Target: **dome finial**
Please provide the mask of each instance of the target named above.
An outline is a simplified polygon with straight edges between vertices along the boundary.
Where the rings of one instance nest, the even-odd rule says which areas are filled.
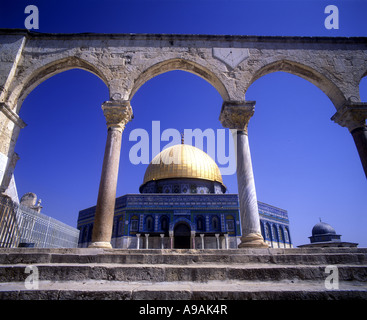
[[[184,134],[185,133],[181,132],[181,144],[184,144]]]

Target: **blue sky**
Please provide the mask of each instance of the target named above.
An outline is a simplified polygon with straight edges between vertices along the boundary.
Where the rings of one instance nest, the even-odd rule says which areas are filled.
[[[366,227],[367,223],[366,179],[352,138],[348,131],[329,120],[336,110],[323,92],[307,81],[291,74],[276,72],[258,79],[247,91],[246,100],[256,100],[256,110],[249,126],[249,135],[258,200],[289,210],[291,236],[295,245],[308,243],[312,228],[320,219],[332,225],[345,241],[359,242],[361,246],[367,247]],[[301,1],[219,1],[207,0],[185,1],[6,1],[0,0],[0,28],[24,28],[24,8],[30,3],[38,6],[40,17],[40,32],[73,33],[86,32],[121,33],[237,34],[242,35],[322,36],[367,36],[367,1],[319,1],[315,0]],[[43,201],[44,213],[76,227],[78,211],[96,203],[106,137],[105,121],[100,105],[109,98],[106,86],[99,78],[83,70],[70,70],[48,79],[32,91],[23,104],[20,115],[28,125],[19,136],[16,151],[20,156],[15,172],[16,182],[20,196],[27,192],[35,192]],[[153,121],[160,121],[161,129],[174,128],[178,130],[201,128],[222,129],[218,119],[222,101],[218,92],[206,81],[194,75],[180,71],[172,71],[153,78],[140,88],[131,102],[135,119],[127,125],[123,137],[117,196],[138,192],[147,165],[133,165],[129,160],[129,150],[136,143],[128,140],[130,132],[137,128],[144,128],[149,132]],[[324,27],[325,7],[330,4],[339,6],[339,30],[328,30]],[[237,193],[236,175],[222,177],[230,192]],[[360,85],[361,101],[367,101],[367,79],[363,78]]]

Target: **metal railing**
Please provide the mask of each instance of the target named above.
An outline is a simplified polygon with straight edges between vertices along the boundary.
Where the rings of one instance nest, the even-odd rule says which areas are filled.
[[[53,218],[37,212],[29,208],[14,202],[9,198],[5,197],[0,197],[0,247],[8,247],[29,246],[41,248],[74,248],[78,246],[79,230],[63,223]]]
[[[0,197],[0,247],[7,247],[5,248],[13,247],[17,247],[19,243],[20,233],[19,226],[17,222],[17,208],[14,202],[10,198],[4,197]]]

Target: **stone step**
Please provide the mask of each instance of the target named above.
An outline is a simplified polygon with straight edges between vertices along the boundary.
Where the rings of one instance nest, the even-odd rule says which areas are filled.
[[[269,254],[273,255],[282,254],[315,254],[338,253],[363,253],[367,254],[367,248],[350,247],[322,247],[318,248],[270,248],[266,249],[260,248],[222,249],[142,249],[139,250],[135,249],[113,249],[91,248],[0,248],[0,254],[7,253],[35,253],[46,252],[50,254],[56,253],[59,254],[76,254],[80,255],[89,254],[103,254],[107,253],[116,254],[128,254],[135,253],[159,255],[164,254],[178,254],[197,253],[210,255],[211,254],[220,254],[224,255],[233,254]]]
[[[34,264],[38,269],[39,280],[58,281],[86,281],[90,279],[97,280],[122,281],[141,281],[160,282],[181,281],[204,282],[214,280],[245,280],[270,281],[293,280],[317,280],[324,281],[328,274],[325,273],[326,265],[320,265],[316,266],[308,265],[284,265],[252,264],[220,265],[216,264],[194,265],[189,265],[135,264],[124,265],[112,264],[63,264]],[[353,265],[337,265],[340,281],[354,281],[367,282],[367,266]],[[25,272],[27,265],[18,264],[13,266],[5,265],[0,265],[0,282],[18,282],[25,281],[29,274]]]
[[[19,248],[15,249],[0,249],[0,299],[187,299],[367,299],[367,248],[266,249],[216,250],[134,250],[112,249],[54,249]],[[339,279],[339,290],[326,290],[325,281],[330,273],[326,273],[326,267],[331,265],[337,268]],[[39,288],[30,290],[25,287],[26,280],[31,274],[24,272],[30,266],[38,272]]]
[[[366,283],[340,281],[338,289],[327,289],[322,281],[280,281],[273,283],[261,281],[245,281],[241,280],[223,281],[209,281],[205,283],[189,282],[160,282],[156,283],[148,282],[100,281],[89,280],[76,282],[61,282],[39,281],[38,288],[26,289],[23,282],[0,283],[0,300],[109,300],[242,300],[249,299],[254,300],[258,299],[265,300],[338,300],[343,299],[352,300],[367,300],[367,287]],[[218,305],[226,305],[226,301],[218,301]],[[174,310],[182,314],[183,310]]]
[[[293,249],[269,251],[268,249],[256,251],[246,250],[179,250],[175,251],[169,250],[115,250],[81,249],[67,250],[67,251],[51,249],[40,249],[28,251],[15,249],[14,251],[6,250],[0,250],[0,264],[5,264],[64,263],[82,264],[87,263],[142,264],[178,264],[182,265],[199,264],[211,264],[209,263],[224,264],[266,263],[273,264],[299,264],[303,265],[338,264],[351,264],[362,265],[367,264],[367,250],[361,250],[352,252],[348,252],[344,250],[319,250],[312,252],[301,252],[297,249]]]

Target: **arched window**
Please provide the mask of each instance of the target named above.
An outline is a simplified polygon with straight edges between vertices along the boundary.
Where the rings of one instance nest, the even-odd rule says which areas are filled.
[[[169,225],[168,221],[169,221],[167,216],[163,216],[161,219],[161,230],[165,231],[166,232],[168,231],[168,227]]]
[[[138,228],[139,224],[138,220],[138,216],[135,215],[131,217],[130,226],[130,232],[138,232]]]
[[[285,242],[283,227],[281,225],[279,228],[279,236],[280,242]]]
[[[260,220],[261,233],[264,239],[265,239],[265,231],[264,224],[262,220]]]
[[[121,216],[118,221],[117,236],[121,236],[122,235],[124,230],[123,229],[123,219]]]
[[[214,231],[218,231],[220,228],[219,220],[217,216],[213,216],[212,221],[212,227]]]
[[[174,185],[173,190],[174,193],[180,193],[180,186],[178,185]]]
[[[146,219],[146,230],[149,231],[153,231],[154,227],[153,218],[150,216],[149,215]]]
[[[289,231],[287,227],[286,226],[284,230],[285,236],[285,241],[289,243],[292,242],[290,240]]]
[[[193,185],[190,185],[190,192],[193,193],[197,193],[197,186],[195,184],[191,184]]]
[[[279,241],[278,233],[276,225],[273,225],[272,230],[273,228],[272,232],[273,230],[272,234],[273,232],[273,240],[277,242]]]
[[[197,227],[197,231],[204,231],[204,220],[202,216],[199,216],[196,221]]]
[[[83,238],[82,242],[86,242],[88,241],[89,229],[89,225],[88,225],[84,227],[83,232],[83,236],[82,240]]]
[[[232,233],[236,232],[235,231],[235,220],[233,216],[231,215],[227,215],[226,218],[226,226],[227,232]]]
[[[273,240],[272,239],[270,232],[270,227],[269,223],[266,223],[265,226],[265,238],[269,240]]]

